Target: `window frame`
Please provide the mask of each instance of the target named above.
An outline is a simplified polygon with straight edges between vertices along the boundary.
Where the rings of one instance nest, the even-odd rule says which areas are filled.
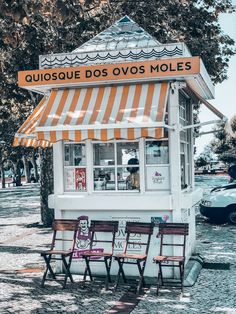
[[[165,191],[169,191],[170,189],[170,184],[168,189],[148,189],[147,182],[147,173],[146,169],[148,168],[155,167],[168,167],[170,170],[170,158],[169,143],[169,139],[168,137],[164,137],[164,138],[157,139],[151,138],[145,138],[144,141],[144,153],[143,151],[145,170],[144,182],[145,188],[145,192],[150,192]],[[146,143],[148,142],[152,142],[154,141],[164,141],[168,143],[168,163],[156,163],[148,164],[146,160]],[[169,177],[169,181],[170,183],[170,179]]]
[[[87,162],[87,157],[88,153],[87,150],[87,146],[86,142],[69,142],[64,141],[63,144],[63,186],[64,192],[69,193],[83,193],[83,194],[88,192],[88,176],[87,167],[88,169]],[[76,188],[74,189],[66,189],[66,170],[69,169],[77,169],[75,168],[84,169],[85,169],[86,177],[86,189],[84,190],[76,190]],[[84,145],[85,151],[85,165],[80,166],[72,165],[66,165],[65,162],[65,146],[68,145],[75,145],[78,144]]]
[[[121,140],[117,140],[113,139],[115,140],[105,141],[107,142],[101,141],[91,141],[91,145],[92,149],[91,151],[92,159],[92,163],[91,167],[92,171],[91,170],[92,176],[92,181],[91,183],[92,193],[102,193],[106,192],[113,193],[141,193],[141,170],[140,172],[141,164],[140,158],[141,152],[141,147],[140,143],[141,139],[131,140],[125,140],[127,139]],[[124,168],[128,167],[128,164],[120,165],[117,164],[117,144],[120,143],[129,143],[127,142],[135,143],[133,142],[138,143],[139,157],[139,165],[135,166],[133,166],[139,168],[139,175],[140,185],[139,189],[127,190],[119,190],[118,188],[117,173],[117,169],[120,168]],[[104,168],[114,168],[115,170],[115,189],[113,190],[95,190],[94,187],[94,177],[93,173],[94,169],[98,169],[103,167]],[[99,165],[95,166],[93,160],[93,145],[96,144],[103,144],[105,143],[113,143],[114,145],[114,165],[107,165],[103,166]]]
[[[183,165],[184,163],[184,182],[181,181],[181,190],[184,190],[192,184],[191,171],[191,162],[190,160],[192,152],[191,147],[192,139],[191,141],[192,135],[192,131],[189,127],[189,129],[183,130],[180,133],[180,169],[182,169],[182,159],[184,160]],[[179,98],[180,98],[179,103],[179,117],[180,125],[183,126],[187,126],[187,125],[191,124],[191,117],[192,113],[191,106],[191,99],[185,94],[181,92],[180,91]],[[182,112],[184,112],[184,116],[180,116]],[[183,150],[182,148],[181,146],[183,146]]]

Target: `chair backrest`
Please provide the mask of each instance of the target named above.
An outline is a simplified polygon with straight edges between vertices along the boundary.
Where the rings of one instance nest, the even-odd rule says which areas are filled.
[[[185,257],[186,238],[189,233],[189,224],[185,223],[160,223],[159,226],[159,231],[157,236],[161,238],[160,247],[160,255],[163,255],[163,251],[165,246],[180,247],[182,252],[182,256]],[[172,243],[171,244],[169,238],[167,243],[166,241],[166,237],[164,236],[170,236],[168,235],[173,235]]]
[[[148,254],[148,250],[149,250],[151,236],[153,233],[154,224],[152,223],[138,222],[128,222],[127,221],[125,230],[126,236],[126,240],[124,249],[124,253],[126,253],[129,247],[129,245],[133,246],[137,246],[137,245],[141,247],[142,245],[145,249],[145,254]],[[135,240],[132,239],[132,235],[137,235],[135,234],[143,235],[147,235],[146,240],[142,238],[142,240],[143,242]]]
[[[55,248],[55,246],[59,246],[63,248],[63,242],[71,242],[71,244],[69,247],[69,251],[74,251],[75,244],[76,240],[76,234],[78,229],[79,223],[80,222],[76,219],[55,219],[52,224],[53,233],[53,237],[51,246],[51,250]],[[70,232],[72,236],[69,236],[65,237],[64,235],[60,234],[59,238],[58,236],[58,232],[65,232]]]
[[[111,251],[113,254],[114,249],[116,232],[118,231],[119,222],[117,221],[96,220],[91,220],[89,229],[91,233],[90,251],[91,251],[96,244],[97,243],[107,243],[111,245]],[[102,233],[110,233],[111,237],[110,238],[106,237],[106,239],[102,238]]]

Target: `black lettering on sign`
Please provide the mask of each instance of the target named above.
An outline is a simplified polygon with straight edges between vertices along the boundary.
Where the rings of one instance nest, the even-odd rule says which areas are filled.
[[[26,82],[32,82],[32,80],[33,80],[31,75],[27,75],[25,78]]]
[[[65,76],[66,77],[64,72],[59,72],[58,77],[60,80],[65,80]]]
[[[133,68],[132,66],[130,70],[131,74],[137,74],[139,70],[136,66],[133,66]]]
[[[88,78],[92,77],[92,71],[90,70],[86,70],[85,74],[86,78]]]
[[[151,73],[154,72],[159,72],[159,65],[153,66],[152,64],[150,68]]]
[[[73,77],[73,72],[72,71],[70,72],[66,72],[66,75],[67,79],[72,79]]]
[[[121,69],[124,75],[126,75],[128,73],[129,67],[125,67],[127,68],[122,67]]]
[[[80,71],[78,70],[74,72],[74,75],[75,79],[81,78],[80,77]]]
[[[101,76],[101,71],[97,69],[93,71],[95,72],[93,74],[95,78],[96,76],[96,78]]]
[[[120,75],[120,69],[118,68],[114,68],[113,71],[113,75],[117,76]]]
[[[49,81],[51,79],[51,75],[48,73],[47,72],[44,76],[44,80],[47,81]]]
[[[144,66],[140,66],[139,69],[139,73],[141,74],[145,73],[145,67]]]
[[[40,79],[39,74],[33,74],[33,80],[34,82],[38,82]]]
[[[102,72],[102,76],[105,77],[108,75],[107,69],[103,69]]]
[[[177,65],[177,70],[179,71],[183,71],[183,62],[178,62]]]
[[[185,70],[190,70],[192,68],[191,63],[192,62],[186,62],[185,65]]]
[[[176,71],[176,68],[172,66],[174,65],[171,63],[170,64],[170,71],[172,72]]]
[[[57,80],[57,73],[53,72],[52,75],[52,80]]]
[[[164,72],[168,71],[168,65],[167,64],[163,64],[160,66],[160,70],[163,72]]]

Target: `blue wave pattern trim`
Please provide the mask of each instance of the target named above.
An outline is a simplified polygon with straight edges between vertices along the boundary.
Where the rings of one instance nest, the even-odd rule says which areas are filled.
[[[160,58],[165,56],[172,57],[178,55],[182,55],[183,51],[179,48],[176,46],[174,50],[169,50],[165,48],[161,51],[157,51],[154,49],[148,53],[147,53],[142,50],[138,53],[136,54],[131,51],[127,54],[122,54],[120,51],[117,55],[112,55],[108,52],[106,56],[102,56],[98,53],[95,57],[91,57],[88,55],[83,58],[80,58],[77,54],[74,58],[70,58],[67,56],[65,56],[64,59],[59,59],[56,55],[53,60],[45,58],[45,59],[41,61],[41,66],[43,67],[47,67],[64,66],[69,65],[74,66],[84,64],[88,62],[88,61],[93,62],[98,60],[102,61],[111,60],[119,59],[117,58],[125,59],[129,58],[134,60],[141,59],[149,59],[154,57],[156,58]]]

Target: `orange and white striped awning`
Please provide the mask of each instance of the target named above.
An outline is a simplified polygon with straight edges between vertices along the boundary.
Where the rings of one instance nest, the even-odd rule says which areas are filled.
[[[59,140],[78,141],[89,139],[105,141],[113,139],[127,139],[131,140],[143,137],[159,138],[163,137],[164,132],[163,128],[168,94],[168,83],[157,83],[137,84],[117,86],[105,86],[71,89],[53,90],[46,101],[45,97],[35,110],[22,126],[18,133],[27,135],[27,137],[19,136],[15,138],[15,145],[36,146],[45,146],[45,143],[54,143]],[[32,139],[29,138],[31,133]]]
[[[32,113],[23,124],[19,129],[15,135],[14,139],[13,146],[38,147],[47,147],[51,145],[50,142],[43,140],[38,140],[35,133],[35,128],[38,122],[39,118],[41,118],[43,112],[45,108],[46,102],[46,97],[44,97],[37,106]]]
[[[152,83],[144,84],[116,86],[94,87],[75,89],[53,90],[48,100],[44,111],[36,129],[37,135],[39,140],[46,140],[53,143],[60,140],[79,141],[87,139],[92,139],[104,141],[114,139],[128,139],[132,140],[142,137],[147,137],[158,138],[163,137],[163,126],[167,100],[168,88],[168,83],[162,83],[156,84]]]

